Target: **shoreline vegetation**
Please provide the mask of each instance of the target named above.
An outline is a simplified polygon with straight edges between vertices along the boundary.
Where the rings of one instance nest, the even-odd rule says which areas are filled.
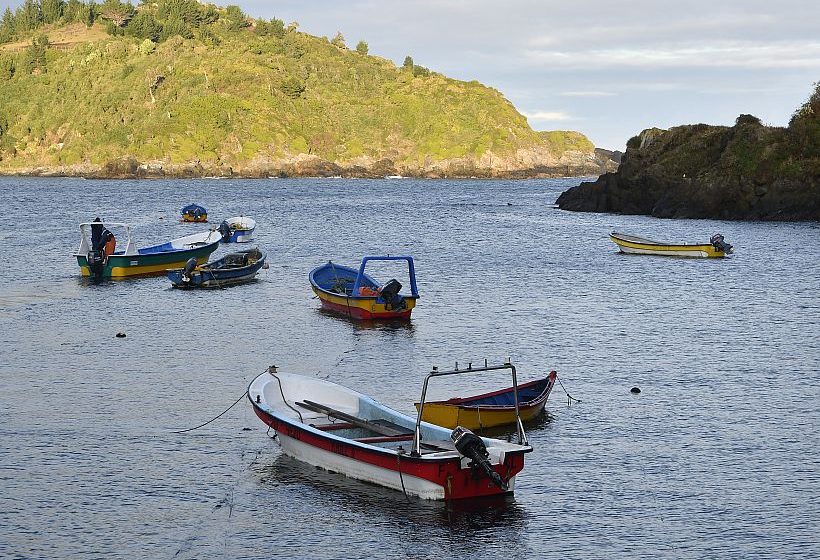
[[[564,192],[557,200],[558,208],[575,211],[649,215],[664,218],[708,218],[729,220],[802,221],[820,221],[820,81],[808,100],[795,110],[787,127],[764,126],[754,115],[740,115],[732,127],[701,124],[679,126],[666,130],[654,128],[645,130],[631,139],[617,171],[603,174],[595,181],[583,183]]]
[[[0,163],[1,175],[74,176],[104,178],[324,176],[363,177],[401,176],[438,178],[481,177],[515,178],[599,175],[616,169],[620,153],[598,149],[581,133],[570,131],[535,131],[501,92],[478,83],[451,79],[417,64],[408,55],[401,66],[369,53],[365,40],[350,49],[341,33],[331,39],[298,32],[298,23],[251,18],[235,6],[219,7],[190,0],[162,0],[134,5],[113,0],[102,3],[54,0],[27,0],[15,13],[7,9],[0,20]]]

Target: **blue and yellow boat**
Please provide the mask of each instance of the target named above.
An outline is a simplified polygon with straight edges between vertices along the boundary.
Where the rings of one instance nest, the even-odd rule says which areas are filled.
[[[79,248],[75,256],[83,276],[99,279],[117,279],[141,276],[162,275],[168,269],[183,267],[189,259],[194,258],[199,263],[204,263],[219,246],[222,237],[218,231],[208,231],[190,235],[159,244],[138,249],[134,243],[131,226],[124,223],[97,221],[80,224],[81,239]],[[125,238],[124,248],[117,250],[117,238],[112,230],[120,232],[120,236]]]
[[[185,222],[190,222],[203,223],[208,221],[207,216],[207,212],[205,208],[196,204],[189,204],[181,209],[182,221]]]
[[[416,281],[414,263],[412,256],[365,256],[358,269],[336,264],[331,261],[312,270],[308,276],[313,290],[320,300],[323,308],[356,319],[409,319],[419,296]],[[398,280],[392,279],[384,284],[379,283],[365,272],[366,264],[372,261],[407,261],[411,291],[408,296],[401,293],[402,285]]]

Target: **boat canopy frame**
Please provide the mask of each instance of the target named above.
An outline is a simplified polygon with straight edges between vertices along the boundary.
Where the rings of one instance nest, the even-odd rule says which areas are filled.
[[[408,255],[393,256],[388,255],[384,256],[364,256],[359,268],[357,276],[352,289],[352,294],[358,294],[362,284],[362,280],[366,277],[365,270],[367,263],[371,261],[406,261],[408,264],[408,270],[411,287],[411,297],[418,298],[419,295],[417,287],[413,257]]]
[[[425,377],[418,409],[417,418],[414,433],[413,445],[411,455],[416,456],[420,456],[421,440],[421,433],[420,429],[428,385],[431,378],[444,376],[502,370],[509,370],[511,374],[515,405],[516,427],[519,445],[529,445],[520,415],[519,406],[519,397],[516,368],[508,359],[504,364],[491,366],[487,364],[486,359],[483,367],[472,368],[472,363],[468,363],[467,369],[459,369],[457,361],[453,370],[445,371],[439,371],[437,367],[433,367],[431,372]]]

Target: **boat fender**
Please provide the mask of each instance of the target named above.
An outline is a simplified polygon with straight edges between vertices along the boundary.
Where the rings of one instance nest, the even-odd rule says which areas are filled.
[[[630,389],[630,392],[633,394],[639,394],[641,393],[641,389],[637,387],[634,387]]]
[[[450,437],[459,453],[472,460],[470,464],[471,468],[480,468],[490,479],[495,485],[505,491],[508,489],[508,485],[497,472],[494,471],[488,459],[489,454],[483,441],[470,430],[461,426],[457,426],[452,432]]]

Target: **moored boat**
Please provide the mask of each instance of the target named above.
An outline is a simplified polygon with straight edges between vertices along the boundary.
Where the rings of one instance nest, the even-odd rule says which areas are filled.
[[[420,413],[415,419],[393,410],[365,395],[325,380],[279,372],[273,366],[250,383],[247,394],[257,416],[276,433],[276,439],[285,453],[309,464],[426,499],[455,500],[513,493],[516,476],[524,467],[524,455],[532,450],[518,421],[518,443],[480,437],[462,427],[451,430],[423,422]],[[431,377],[461,373],[466,371],[439,372],[434,369],[425,379],[421,403]],[[511,370],[515,386],[515,368],[510,364],[474,370]]]
[[[516,422],[515,397],[513,386],[504,389],[473,396],[439,401],[432,401],[425,404],[422,419],[428,422],[448,428],[454,428],[459,425],[473,430],[478,430],[512,424]],[[518,386],[519,414],[522,421],[532,420],[542,413],[557,378],[557,372],[551,371],[548,377],[523,384]],[[419,403],[415,403],[416,408],[419,409]]]
[[[189,204],[181,209],[182,222],[193,222],[202,223],[207,222],[207,212],[205,208],[196,204]]]
[[[264,268],[266,255],[257,248],[229,253],[215,261],[200,265],[193,258],[188,261],[184,268],[172,269],[166,272],[174,288],[219,288],[253,281],[260,269]]]
[[[159,275],[164,274],[167,269],[182,267],[188,260],[194,258],[199,263],[207,261],[209,255],[218,248],[221,238],[217,231],[207,231],[186,236],[163,243],[138,249],[133,239],[132,227],[126,223],[93,221],[93,222],[80,224],[81,239],[79,249],[75,255],[83,276],[89,276],[97,279],[110,278],[116,279],[129,277]],[[120,235],[125,237],[124,249],[116,250],[117,239],[112,230],[121,232]]]
[[[357,319],[409,319],[419,296],[416,281],[413,257],[407,256],[365,256],[358,269],[336,264],[331,261],[312,270],[308,277],[314,292],[320,300],[323,308]],[[365,272],[366,264],[372,261],[407,261],[411,291],[408,296],[401,293],[402,285],[398,280],[392,279],[384,284],[380,284]]]
[[[722,257],[732,253],[732,245],[725,242],[724,237],[720,234],[713,235],[708,243],[659,242],[628,234],[612,232],[610,238],[619,248],[620,252],[632,254],[646,254],[668,256],[705,258]]]
[[[253,233],[256,226],[255,220],[246,216],[237,216],[225,220],[219,225],[219,230],[223,237],[223,241],[227,243],[231,242],[240,243],[250,242],[253,238]]]

